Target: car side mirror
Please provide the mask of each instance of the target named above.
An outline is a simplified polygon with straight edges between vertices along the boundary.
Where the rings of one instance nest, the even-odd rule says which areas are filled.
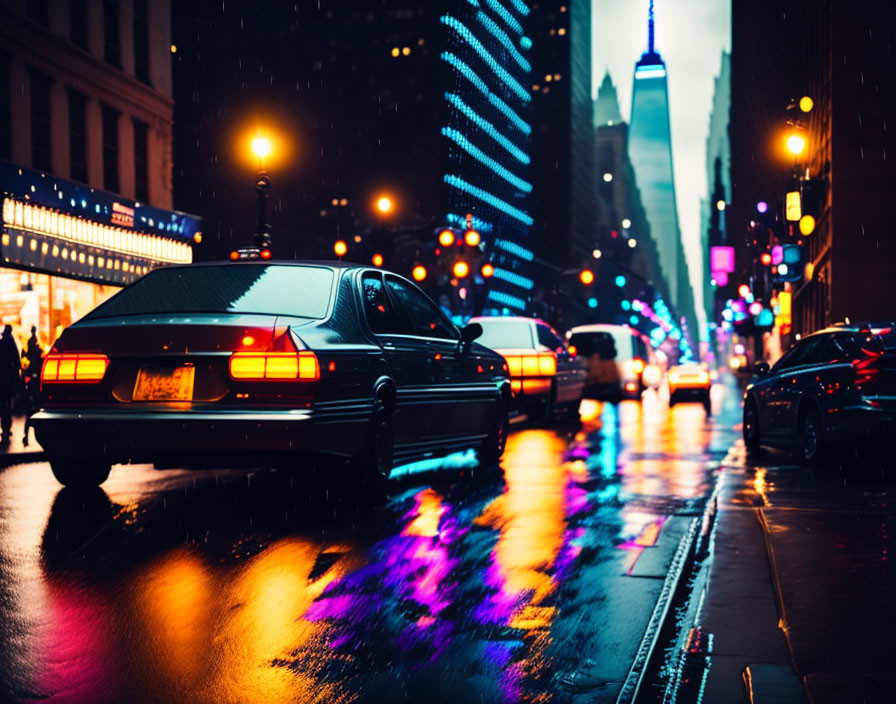
[[[461,336],[460,341],[460,346],[462,351],[466,351],[471,343],[482,335],[483,331],[482,326],[478,323],[475,322],[466,324],[460,331]]]
[[[763,362],[757,362],[754,366],[754,374],[761,377],[767,375],[770,371],[770,366],[767,362],[761,361]]]

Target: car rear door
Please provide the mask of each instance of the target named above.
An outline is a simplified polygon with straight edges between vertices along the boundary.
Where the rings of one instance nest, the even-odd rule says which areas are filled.
[[[765,436],[777,438],[790,442],[796,441],[793,435],[796,421],[794,416],[796,407],[804,385],[808,378],[802,374],[811,363],[813,350],[822,342],[822,336],[812,336],[800,342],[776,363],[769,378],[763,383],[765,414],[765,418],[760,418],[761,433]]]
[[[538,344],[550,351],[555,353],[557,362],[556,383],[556,402],[562,404],[577,402],[581,397],[584,384],[585,370],[574,356],[570,354],[567,347],[556,333],[547,325],[539,322],[535,324]]]
[[[424,293],[411,283],[399,277],[386,274],[387,289],[399,308],[404,311],[417,338],[426,348],[431,366],[433,382],[427,392],[429,411],[433,416],[433,436],[447,442],[459,436],[477,435],[487,426],[495,399],[495,390],[492,384],[479,381],[473,354],[468,351],[462,354],[459,345],[459,331]]]
[[[364,310],[368,325],[382,349],[396,385],[396,403],[393,415],[393,429],[395,442],[398,448],[416,443],[433,435],[433,417],[428,404],[428,392],[433,382],[432,366],[426,344],[409,332],[410,324],[396,308],[392,298],[386,292],[382,272],[365,272],[361,278],[361,287]]]

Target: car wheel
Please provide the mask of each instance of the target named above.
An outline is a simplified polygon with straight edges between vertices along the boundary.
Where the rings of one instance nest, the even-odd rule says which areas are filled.
[[[50,466],[53,474],[59,483],[67,487],[80,488],[98,487],[109,477],[112,465],[100,459],[66,459],[50,459]]]
[[[825,444],[824,429],[821,417],[818,411],[814,406],[810,406],[800,415],[799,432],[799,438],[801,459],[810,464],[819,463],[825,452]]]
[[[759,450],[761,441],[760,436],[758,407],[753,399],[747,399],[744,406],[743,425],[743,436],[745,445],[748,452],[755,452]]]
[[[496,403],[495,416],[489,434],[480,448],[478,455],[482,464],[497,464],[504,452],[509,431],[509,411],[503,396],[499,396]]]

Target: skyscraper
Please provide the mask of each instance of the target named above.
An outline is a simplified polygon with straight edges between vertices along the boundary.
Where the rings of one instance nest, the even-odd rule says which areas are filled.
[[[594,121],[596,127],[609,126],[621,123],[622,119],[619,107],[617,92],[610,75],[607,70],[599,88],[594,110]]]
[[[682,244],[678,221],[672,155],[666,66],[654,44],[654,4],[651,0],[648,21],[648,47],[636,64],[633,87],[629,152],[653,236],[659,250],[660,262],[669,285],[672,298],[679,315],[687,318],[690,331],[696,331],[693,294]]]
[[[718,318],[715,308],[715,290],[719,290],[721,294],[729,290],[729,285],[724,279],[716,282],[716,288],[713,287],[710,269],[710,247],[727,244],[725,216],[725,209],[731,198],[731,151],[728,131],[731,100],[731,55],[723,51],[719,73],[715,80],[706,151],[707,194],[701,205],[701,239],[703,255],[703,268],[704,304],[708,322]]]
[[[561,267],[576,266],[589,256],[594,244],[597,203],[594,178],[593,107],[591,80],[591,3],[587,0],[546,0],[533,5],[529,23],[532,39],[532,121],[533,241],[537,256]]]

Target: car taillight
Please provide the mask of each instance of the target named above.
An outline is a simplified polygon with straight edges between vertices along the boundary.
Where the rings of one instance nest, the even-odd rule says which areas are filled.
[[[577,347],[573,345],[569,345],[568,348],[568,354],[573,358],[577,357],[578,352]]]
[[[638,358],[632,359],[632,368],[635,374],[641,374],[644,370],[645,366],[645,362]]]
[[[552,353],[537,354],[514,356],[507,356],[506,360],[511,377],[543,376],[551,376],[556,374],[556,356]]]
[[[49,353],[45,359],[41,372],[41,383],[95,383],[102,380],[110,361],[106,355],[89,353],[67,353],[63,354]]]
[[[698,380],[701,383],[708,383],[710,380],[710,376],[708,372],[703,371],[699,373]]]
[[[863,348],[862,352],[864,356],[851,362],[855,376],[855,385],[861,390],[865,390],[876,385],[879,380],[880,374],[880,368],[879,361],[883,351],[868,350]]]
[[[297,351],[295,352],[236,352],[231,355],[229,367],[231,379],[241,381],[312,381],[321,378],[317,356],[312,351]]]

